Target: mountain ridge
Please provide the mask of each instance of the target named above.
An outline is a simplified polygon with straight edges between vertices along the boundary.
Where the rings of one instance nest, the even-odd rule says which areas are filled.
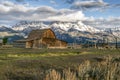
[[[76,42],[80,43],[81,38],[82,39],[84,40],[89,39],[89,40],[93,39],[97,40],[98,38],[102,40],[103,36],[103,35],[107,35],[107,36],[111,41],[113,36],[113,35],[118,36],[120,35],[116,34],[117,33],[118,33],[120,29],[118,28],[113,29],[109,28],[111,29],[100,30],[96,28],[92,27],[88,25],[86,25],[80,21],[74,22],[68,22],[56,21],[52,22],[42,21],[44,22],[40,21],[22,21],[18,23],[11,27],[10,29],[14,31],[9,32],[12,33],[19,33],[17,34],[26,38],[27,36],[30,32],[31,31],[37,29],[42,29],[51,28],[55,33],[57,37],[58,38],[64,40],[68,42],[74,42],[74,40],[78,40]],[[111,31],[112,33],[109,32]],[[86,39],[83,39],[84,38]]]

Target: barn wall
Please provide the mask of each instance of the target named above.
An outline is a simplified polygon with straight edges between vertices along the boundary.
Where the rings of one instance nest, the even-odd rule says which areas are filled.
[[[55,39],[51,38],[43,38],[42,41],[43,44],[47,46],[55,46]]]
[[[39,40],[37,39],[36,38],[33,42],[33,48],[38,48],[39,46]]]
[[[62,47],[67,47],[67,43],[63,41],[59,40],[56,40],[55,44],[57,45],[55,46]]]
[[[26,44],[26,48],[32,48],[33,46],[33,41],[27,41]]]
[[[48,48],[52,47],[56,48],[60,47],[58,48],[63,47],[67,47],[67,43],[63,41],[57,39],[47,38],[43,38],[43,42],[42,40],[43,44],[47,45]]]

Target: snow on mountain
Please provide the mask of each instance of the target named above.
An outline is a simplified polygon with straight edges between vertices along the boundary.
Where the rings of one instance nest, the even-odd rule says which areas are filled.
[[[26,34],[24,35],[26,36],[28,35],[30,31],[37,29],[41,29],[50,28],[54,31],[57,37],[58,38],[69,42],[68,39],[73,41],[70,42],[73,42],[74,38],[84,37],[88,38],[86,37],[94,37],[90,34],[92,34],[100,32],[100,30],[95,28],[88,25],[83,24],[81,21],[71,22],[53,21],[52,22],[46,21],[41,22],[43,21],[20,21],[22,22],[18,23],[12,27],[12,29],[20,33]]]
[[[57,21],[49,23],[45,22],[37,21],[32,21],[34,22],[30,21],[32,22],[23,21],[21,22],[20,23],[13,26],[12,29],[16,31],[24,31],[26,29],[35,28],[33,29],[37,29],[52,28],[61,29],[65,31],[67,31],[71,29],[75,29],[79,31],[84,31],[91,32],[96,33],[94,32],[99,32],[99,30],[90,26],[88,26],[84,24],[80,21],[76,22],[61,22]]]
[[[11,28],[9,27],[4,26],[0,26],[0,38],[7,37],[8,37],[8,42],[11,43],[15,40],[17,40],[23,38],[23,36],[26,36],[22,33],[19,33]]]
[[[97,29],[88,25],[83,24],[80,20],[79,22],[78,20],[77,25],[74,26],[74,28],[80,31],[84,31],[96,33],[96,32],[100,32],[101,31]]]
[[[53,22],[50,26],[55,33],[57,37],[58,38],[69,42],[73,42],[75,38],[78,39],[79,43],[80,41],[80,39],[83,38],[89,38],[96,37],[92,35],[92,34],[100,32],[101,31],[97,29],[86,25],[79,21],[75,22]]]
[[[17,32],[12,29],[8,27],[2,26],[0,26],[0,32],[7,32],[9,33],[12,32],[10,33]]]
[[[66,31],[70,31],[68,30],[72,29],[79,31],[82,31],[91,32],[95,33],[101,31],[97,29],[90,26],[84,24],[80,21],[77,22],[55,22],[51,25],[50,26],[54,28],[58,28],[63,30]]]
[[[110,34],[111,34],[116,37],[120,38],[120,27],[116,27],[112,28],[106,28],[104,31]]]
[[[18,23],[17,24],[10,28],[4,27],[0,27],[0,32],[3,32],[1,31],[8,32],[4,34],[7,34],[9,31],[9,33],[13,33],[13,35],[18,35],[22,36],[27,37],[30,31],[37,29],[41,29],[50,28],[54,31],[56,36],[57,36],[57,38],[64,40],[68,42],[74,42],[76,39],[76,42],[80,42],[90,39],[101,39],[101,40],[103,39],[103,35],[107,35],[107,37],[111,42],[113,38],[112,34],[117,35],[115,36],[119,36],[120,34],[117,33],[120,33],[120,28],[107,29],[103,30],[98,29],[90,26],[88,25],[86,25],[80,21],[73,22],[69,22],[55,21],[50,22],[48,21],[22,21]]]
[[[48,26],[44,24],[40,21],[32,21],[30,22],[26,21],[22,21],[12,27],[13,30],[18,31],[25,31],[23,30],[33,28],[36,29],[42,29]]]

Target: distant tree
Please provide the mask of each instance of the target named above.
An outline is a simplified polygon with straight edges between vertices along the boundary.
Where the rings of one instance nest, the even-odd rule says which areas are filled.
[[[7,41],[8,43],[8,38],[6,37],[4,37],[3,40],[3,45],[6,45]]]

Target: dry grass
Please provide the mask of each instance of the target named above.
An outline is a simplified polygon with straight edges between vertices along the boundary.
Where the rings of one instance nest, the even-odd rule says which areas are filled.
[[[49,71],[49,74],[48,72],[45,78],[45,80],[119,80],[120,78],[120,63],[114,60],[116,59],[110,56],[107,57],[105,57],[105,61],[100,62],[96,63],[90,63],[90,61],[88,61],[88,60],[76,67],[76,70],[71,70],[70,68],[68,69],[62,70],[64,71],[60,73],[60,72],[53,69],[54,70]]]
[[[7,66],[4,74],[4,80],[119,80],[120,78],[120,55],[119,57],[115,57],[107,56],[108,57],[103,57],[103,61],[97,62],[92,62],[88,60],[86,60],[77,66],[76,64],[74,68],[65,68],[62,70],[52,68],[52,67],[48,69],[43,69],[38,67],[34,68],[30,67],[35,65],[30,64],[32,65],[30,66],[29,64],[26,68],[24,65],[24,63],[22,67],[17,67],[13,65],[11,65]]]
[[[120,80],[120,58],[119,51],[117,50],[95,50],[91,49],[85,50],[87,49],[79,50],[69,50],[71,51],[63,50],[55,50],[49,49],[51,50],[45,50],[47,49],[40,51],[42,50],[30,49],[0,49],[0,80]],[[82,53],[86,51],[88,53],[82,54]],[[110,52],[110,56],[107,56],[109,52]]]

